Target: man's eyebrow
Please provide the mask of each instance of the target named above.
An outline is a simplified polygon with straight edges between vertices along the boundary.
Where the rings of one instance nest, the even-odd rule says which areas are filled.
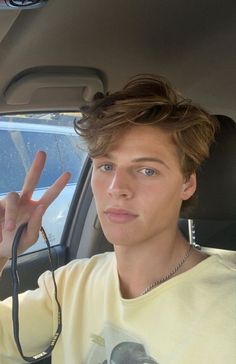
[[[167,168],[169,169],[169,166],[161,159],[154,157],[138,157],[140,158],[136,158],[131,161],[135,163],[146,162],[155,162],[163,165]]]
[[[131,160],[132,163],[149,162],[155,162],[163,165],[167,168],[170,169],[170,167],[161,159],[155,157],[151,157],[147,156],[148,157],[143,157],[135,158]],[[112,153],[107,153],[103,155],[97,158],[107,158],[111,160],[114,160]]]

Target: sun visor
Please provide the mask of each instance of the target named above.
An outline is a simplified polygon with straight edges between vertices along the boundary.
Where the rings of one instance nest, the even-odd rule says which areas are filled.
[[[44,105],[45,106],[60,108],[61,105],[71,107],[80,107],[89,103],[97,92],[104,92],[104,84],[102,76],[98,71],[92,69],[76,68],[61,68],[54,68],[33,69],[24,72],[18,75],[11,81],[4,92],[5,104],[18,106],[23,105],[27,106],[32,104],[36,106]]]

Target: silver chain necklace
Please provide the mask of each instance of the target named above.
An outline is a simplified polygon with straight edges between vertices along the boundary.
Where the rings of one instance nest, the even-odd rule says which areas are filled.
[[[174,269],[164,277],[159,280],[154,281],[154,282],[145,289],[141,294],[141,296],[152,290],[154,288],[160,284],[166,281],[172,277],[180,268],[186,261],[190,255],[191,252],[193,247],[191,244],[188,250],[182,259]]]

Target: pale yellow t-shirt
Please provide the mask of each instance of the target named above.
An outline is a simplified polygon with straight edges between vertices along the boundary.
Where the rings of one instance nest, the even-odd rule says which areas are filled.
[[[143,296],[133,299],[123,299],[120,295],[115,256],[114,253],[105,253],[88,259],[76,260],[57,270],[56,275],[59,299],[62,307],[63,330],[53,353],[52,364],[133,364],[137,363],[170,364],[236,364],[236,267],[216,255],[209,257],[190,270],[171,279]],[[33,355],[46,348],[57,326],[57,307],[54,301],[51,274],[47,272],[40,277],[38,290],[25,292],[20,299],[20,326],[21,342],[25,355]],[[11,310],[11,299],[0,302],[0,364],[23,363],[18,355],[12,335]]]

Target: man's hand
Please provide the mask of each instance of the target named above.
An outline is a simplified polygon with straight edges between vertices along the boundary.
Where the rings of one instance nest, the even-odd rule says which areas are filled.
[[[41,151],[37,153],[37,154],[26,177],[20,194],[11,191],[5,198],[0,201],[0,258],[10,258],[13,240],[17,229],[22,223],[28,223],[27,229],[23,232],[19,250],[20,253],[26,250],[30,246],[37,241],[42,221],[43,214],[49,206],[56,198],[66,185],[70,178],[70,173],[66,172],[56,180],[54,184],[50,187],[38,201],[31,200],[33,193],[39,180],[45,164],[46,158],[46,153]]]

